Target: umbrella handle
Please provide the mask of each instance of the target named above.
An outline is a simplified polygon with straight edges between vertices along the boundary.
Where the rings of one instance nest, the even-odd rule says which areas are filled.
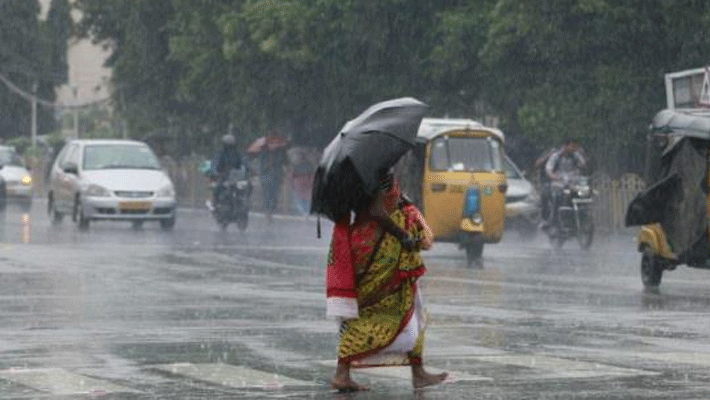
[[[416,249],[418,240],[413,239],[410,234],[400,227],[395,224],[391,219],[387,217],[377,216],[370,216],[369,218],[374,221],[378,223],[385,231],[391,234],[396,237],[403,247],[410,252]]]

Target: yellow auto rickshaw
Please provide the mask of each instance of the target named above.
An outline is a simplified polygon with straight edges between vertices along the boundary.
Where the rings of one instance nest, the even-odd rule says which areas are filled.
[[[468,266],[479,267],[484,244],[499,242],[502,238],[505,225],[505,193],[507,189],[506,178],[503,166],[504,148],[504,134],[498,129],[484,126],[476,121],[468,119],[446,119],[424,118],[418,130],[416,146],[400,160],[395,170],[401,183],[403,192],[417,205],[430,225],[437,241],[458,243],[466,252]]]
[[[641,266],[642,282],[647,289],[656,289],[659,285],[664,271],[671,270],[682,264],[697,268],[710,268],[710,239],[708,235],[708,217],[710,185],[708,156],[710,147],[710,109],[668,109],[660,112],[654,117],[647,140],[646,165],[646,179],[650,186],[630,203],[626,215],[626,226],[641,226],[638,236],[638,250],[642,253]]]

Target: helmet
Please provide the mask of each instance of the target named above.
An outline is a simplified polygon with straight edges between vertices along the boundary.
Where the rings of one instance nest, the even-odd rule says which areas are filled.
[[[222,144],[227,146],[231,146],[236,144],[236,140],[233,134],[227,134],[222,137]]]

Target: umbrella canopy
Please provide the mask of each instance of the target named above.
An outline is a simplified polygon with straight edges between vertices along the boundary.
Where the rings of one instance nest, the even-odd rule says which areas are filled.
[[[263,151],[271,151],[286,147],[289,145],[289,141],[283,137],[275,136],[263,136],[258,138],[253,142],[250,145],[247,149],[247,153],[254,155],[259,153]]]
[[[366,205],[377,188],[379,179],[382,173],[390,168],[414,145],[418,128],[428,106],[416,99],[407,97],[390,100],[375,104],[347,123],[325,149],[315,174],[311,212],[323,215],[334,221],[339,221],[351,211],[357,210]]]

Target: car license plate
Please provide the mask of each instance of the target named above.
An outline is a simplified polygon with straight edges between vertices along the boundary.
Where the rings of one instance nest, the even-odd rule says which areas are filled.
[[[151,202],[139,201],[125,201],[119,203],[119,208],[122,210],[128,210],[132,211],[141,210],[149,210],[151,206]]]

